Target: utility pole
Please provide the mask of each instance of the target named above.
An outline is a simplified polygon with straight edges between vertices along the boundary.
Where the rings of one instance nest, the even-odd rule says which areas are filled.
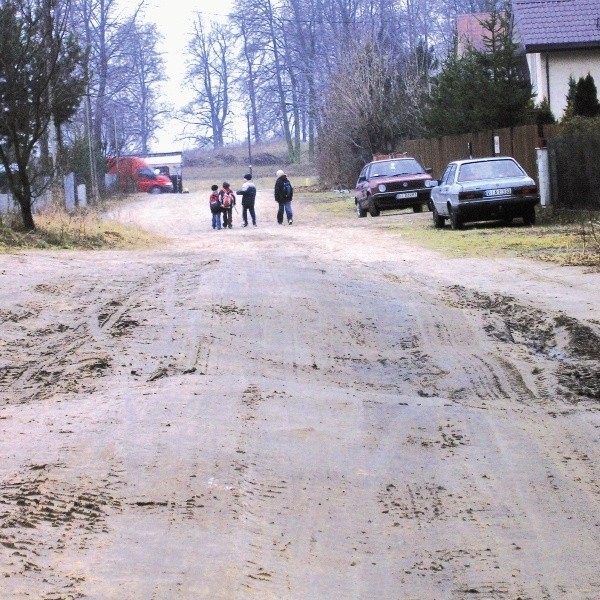
[[[85,106],[86,124],[88,148],[89,152],[91,193],[92,203],[96,205],[99,200],[98,175],[97,170],[95,146],[92,137],[91,110],[91,98],[90,98],[89,89],[86,95]]]
[[[247,126],[248,148],[249,170],[250,175],[252,175],[252,161],[251,146],[250,125],[250,113],[248,112],[246,113],[247,121]]]

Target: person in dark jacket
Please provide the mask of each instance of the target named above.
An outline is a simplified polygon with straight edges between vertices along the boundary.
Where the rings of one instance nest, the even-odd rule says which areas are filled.
[[[279,224],[283,224],[284,209],[287,218],[288,224],[292,226],[293,220],[293,215],[291,202],[293,198],[293,188],[290,182],[283,170],[278,170],[276,174],[277,178],[275,183],[274,192],[275,201],[277,202],[279,206],[277,214],[277,221]]]
[[[236,194],[242,196],[242,202],[243,212],[242,210],[243,227],[248,226],[248,211],[252,220],[252,225],[257,226],[254,207],[255,203],[256,191],[255,185],[252,181],[252,175],[248,174],[244,175],[245,182],[240,190],[236,191]]]

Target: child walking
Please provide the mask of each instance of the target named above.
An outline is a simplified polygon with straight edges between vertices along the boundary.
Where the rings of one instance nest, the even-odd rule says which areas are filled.
[[[231,229],[232,227],[232,213],[236,198],[234,193],[230,188],[230,184],[227,182],[223,182],[222,189],[219,193],[223,215],[223,227]]]
[[[211,185],[211,193],[209,199],[209,204],[212,216],[212,228],[221,230],[221,204],[218,192],[218,185]]]

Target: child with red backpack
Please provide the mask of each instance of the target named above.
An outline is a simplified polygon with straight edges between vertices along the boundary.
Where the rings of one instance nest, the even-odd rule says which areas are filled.
[[[211,194],[209,198],[209,204],[212,216],[212,228],[221,230],[221,204],[219,195],[218,190],[218,185],[211,185]]]
[[[219,193],[219,195],[222,207],[223,217],[223,227],[231,229],[232,227],[232,211],[236,201],[235,195],[230,188],[230,184],[227,182],[223,182],[222,189]]]

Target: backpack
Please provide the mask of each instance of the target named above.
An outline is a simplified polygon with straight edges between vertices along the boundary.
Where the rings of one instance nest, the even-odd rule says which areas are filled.
[[[230,191],[225,191],[223,194],[222,201],[223,207],[228,208],[232,206],[233,193]]]
[[[285,197],[286,201],[290,201],[292,199],[292,195],[293,189],[291,183],[287,179],[283,184],[283,190]]]
[[[210,195],[209,202],[211,210],[216,210],[220,207],[220,203],[219,199],[218,194],[214,193]]]

